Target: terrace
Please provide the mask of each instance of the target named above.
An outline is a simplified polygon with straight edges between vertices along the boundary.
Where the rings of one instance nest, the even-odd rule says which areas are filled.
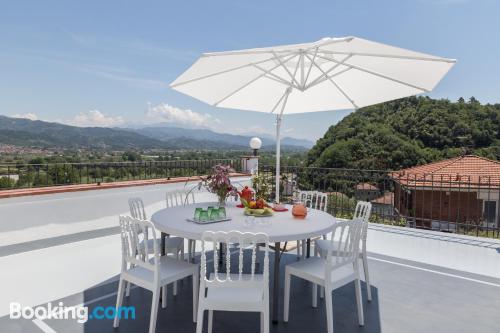
[[[0,332],[144,332],[148,329],[151,293],[140,288],[133,288],[125,304],[136,306],[136,320],[122,320],[119,329],[113,329],[112,320],[93,320],[83,323],[68,319],[34,320],[9,318],[9,303],[14,301],[29,306],[63,303],[67,305],[85,304],[91,309],[115,304],[121,252],[117,216],[128,213],[127,198],[135,196],[143,197],[148,215],[164,206],[165,192],[185,188],[186,178],[176,182],[175,177],[201,175],[215,162],[189,162],[177,163],[175,171],[159,164],[156,172],[142,172],[131,186],[111,182],[112,177],[102,176],[100,186],[95,179],[84,178],[90,184],[68,193],[58,186],[57,191],[43,195],[5,197],[0,200],[0,264],[3,268],[0,280]],[[376,211],[368,232],[368,249],[373,299],[370,303],[366,299],[366,284],[362,285],[365,327],[358,327],[353,283],[334,291],[334,324],[336,332],[417,332],[428,331],[451,332],[498,332],[498,311],[500,304],[500,242],[497,228],[489,225],[459,223],[454,233],[422,229],[424,225],[412,225],[393,208],[381,207]],[[385,172],[283,167],[282,172],[285,177],[283,196],[285,200],[297,186],[331,193],[329,211],[340,219],[349,218],[357,195],[376,195],[385,199],[378,203],[390,206],[395,181]],[[324,332],[326,328],[324,301],[320,300],[316,309],[311,307],[310,287],[305,281],[293,280],[290,322],[283,324],[283,290],[279,295],[279,323],[271,326],[271,332]],[[169,292],[167,309],[159,309],[157,331],[196,331],[191,316],[191,279],[185,279],[179,285],[179,292],[175,297]],[[214,330],[218,332],[254,332],[259,330],[258,314],[217,312],[214,316]],[[295,251],[283,254],[281,266],[297,260]],[[209,193],[196,192],[197,202],[214,200]],[[260,166],[260,175],[272,178],[273,167]],[[248,176],[236,175],[232,179],[243,184],[250,182]],[[155,184],[140,185],[139,178],[147,178]],[[126,166],[141,170],[139,164]],[[379,192],[370,194],[375,184]],[[366,184],[367,192],[357,184]],[[236,162],[232,162],[238,170],[241,166]],[[474,233],[490,237],[474,237]],[[126,181],[117,176],[116,181]],[[186,182],[190,186],[196,182]]]

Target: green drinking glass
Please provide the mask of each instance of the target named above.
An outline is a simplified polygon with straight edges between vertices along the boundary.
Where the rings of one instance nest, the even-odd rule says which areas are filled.
[[[219,218],[219,213],[218,209],[216,209],[214,208],[210,210],[209,215],[209,219],[213,221],[214,220],[220,219]]]
[[[203,209],[201,208],[195,208],[194,216],[194,220],[199,221],[200,219],[200,214]]]
[[[209,219],[208,211],[206,210],[202,210],[200,213],[199,221],[204,222],[208,221]]]
[[[219,217],[220,218],[226,219],[225,218],[227,217],[226,213],[226,209],[223,207],[219,207],[218,211]]]

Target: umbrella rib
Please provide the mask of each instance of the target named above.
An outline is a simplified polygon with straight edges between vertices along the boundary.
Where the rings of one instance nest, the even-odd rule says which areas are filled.
[[[347,54],[351,54],[359,56],[379,57],[386,58],[400,59],[417,60],[426,61],[437,62],[456,63],[456,59],[440,58],[421,57],[417,56],[392,55],[388,54],[367,53],[357,52],[345,52],[337,51],[321,50],[322,53],[329,54],[340,54],[338,55]]]
[[[312,59],[311,64],[309,67],[302,89],[305,89],[305,84],[307,83],[311,70],[313,66],[312,63],[315,61],[317,54],[319,48],[317,46],[315,49],[314,55]]]
[[[302,53],[300,58],[301,68],[301,86],[303,89],[304,85],[304,81],[305,83],[304,78],[305,78],[304,75],[305,74],[304,71],[304,54]]]
[[[354,101],[354,100],[350,98],[346,92],[335,82],[332,78],[328,77],[327,73],[319,66],[314,62],[313,63],[313,64],[318,70],[322,72],[325,77],[327,77],[330,82],[335,86],[337,90],[341,92],[344,97],[350,102],[355,109],[358,109],[358,107]],[[307,55],[306,56],[309,58]]]
[[[281,67],[283,67],[288,74],[292,80],[296,85],[298,87],[299,85],[295,78],[294,74],[293,76],[292,74],[284,64],[285,63],[290,60],[289,58],[286,62],[282,62],[281,59],[277,58],[275,59],[280,63]],[[272,53],[276,56],[275,52],[273,50]]]
[[[415,89],[421,90],[423,92],[430,92],[430,90],[411,84],[389,76],[364,68],[360,66],[354,65],[347,62],[343,63],[343,65],[353,68],[366,73],[386,79]],[[327,58],[320,55],[317,56],[322,59],[337,62],[336,60]]]
[[[230,93],[225,96],[221,99],[212,105],[214,106],[218,106],[219,104],[235,94],[251,84],[261,78],[265,76],[270,72],[281,65],[281,61],[280,64],[276,65],[272,68],[254,78]],[[298,56],[298,54],[293,54],[285,61],[288,61]]]
[[[270,79],[272,79],[276,81],[284,84],[288,86],[289,86],[289,82],[286,81],[286,80],[279,76],[271,72],[267,73],[267,70],[257,65],[252,66],[260,70],[268,75],[271,75],[268,77],[269,76],[265,76]]]
[[[309,84],[306,88],[307,89],[311,88],[329,79],[340,75],[350,70],[352,70],[352,68],[346,66],[346,68],[329,76],[326,76],[326,77],[322,75],[320,80],[315,80],[314,85],[313,83]]]
[[[320,76],[312,81],[305,89],[307,89],[315,85],[323,78],[325,79],[322,81],[321,82],[329,78],[328,75],[329,73],[345,63],[345,61],[346,61],[352,57],[352,55],[347,55],[346,57],[339,62],[339,61],[332,60],[334,61],[333,62],[337,63],[331,68],[325,72],[321,71],[323,72],[323,75]]]
[[[204,79],[218,75],[227,73],[244,68],[254,65],[256,65],[270,61],[275,60],[279,57],[285,57],[290,55],[294,53],[293,52],[289,52],[289,53],[282,55],[279,56],[275,55],[273,57],[258,61],[249,63],[235,67],[224,70],[217,72],[205,75],[195,78],[181,82],[173,84],[170,84],[170,87],[174,88],[175,87],[186,84],[190,83]]]
[[[277,102],[274,106],[270,112],[272,114],[280,104],[283,99],[284,99],[287,94],[289,94],[289,86],[285,91],[284,93]]]

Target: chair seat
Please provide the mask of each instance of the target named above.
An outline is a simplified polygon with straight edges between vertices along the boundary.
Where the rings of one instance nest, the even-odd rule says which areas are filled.
[[[338,249],[339,243],[338,241],[333,241],[333,246],[331,240],[330,240],[319,239],[314,242],[315,247],[320,254],[322,256],[326,256],[328,252],[328,251],[332,251],[332,249]],[[337,255],[335,250],[333,250],[332,255]],[[362,255],[362,251],[360,248],[359,254],[360,256]]]
[[[198,270],[198,264],[193,264],[167,256],[160,256],[160,285],[164,285],[175,281],[191,275]],[[133,281],[145,281],[150,284],[154,284],[154,272],[145,268],[137,266],[122,273],[126,280]],[[153,263],[154,258],[149,261]]]
[[[208,285],[206,299],[205,297],[205,302],[210,308],[217,309],[217,308],[237,311],[241,311],[242,308],[261,308],[264,297],[264,289],[267,285],[263,284],[254,286],[241,286],[235,285],[233,287],[229,281],[222,286],[217,287]],[[262,281],[262,275],[254,275],[254,281]],[[243,274],[242,279],[248,281],[252,276],[248,274]],[[230,274],[232,280],[237,281],[238,279],[238,274]],[[219,277],[225,279],[225,274],[220,272]],[[210,280],[214,279],[214,273],[210,274]],[[210,306],[211,304],[215,306]]]
[[[317,257],[313,257],[290,264],[286,265],[286,271],[291,274],[304,279],[321,285],[325,285],[325,260]],[[352,281],[356,278],[356,274],[351,263],[334,269],[331,274],[331,283],[334,289],[346,284]]]

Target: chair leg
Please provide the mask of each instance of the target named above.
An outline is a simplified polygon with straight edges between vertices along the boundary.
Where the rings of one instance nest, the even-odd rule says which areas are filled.
[[[325,295],[325,291],[324,287],[320,286],[320,298],[323,299],[324,299]]]
[[[301,240],[302,249],[301,251],[302,253],[301,258],[304,260],[306,257],[307,251],[306,249],[307,245],[307,241],[305,240]]]
[[[213,323],[213,310],[209,310],[208,323],[208,333],[212,333]]]
[[[360,279],[358,278],[355,282],[355,289],[357,306],[358,316],[358,321],[360,326],[364,326],[364,317],[362,299],[360,281]]]
[[[367,258],[366,252],[363,252],[362,256],[365,279],[367,290],[367,298],[370,303],[372,299],[370,280],[369,275],[369,274]]]
[[[313,308],[317,308],[317,290],[318,285],[313,283],[312,286],[312,306]]]
[[[190,239],[188,239],[188,250],[187,248],[188,256],[188,262],[191,262],[192,256],[192,250],[191,252],[192,246],[192,240]]]
[[[202,333],[203,330],[204,308],[199,307],[198,309],[196,325],[196,333]]]
[[[263,322],[263,328],[262,332],[265,333],[269,333],[270,329],[270,325],[269,308],[269,300],[267,299],[265,306],[264,304]]]
[[[167,304],[167,285],[161,287],[162,299],[162,308],[166,308]]]
[[[327,332],[329,333],[333,333],[333,311],[332,296],[332,292],[329,288],[325,287],[325,302],[327,321]]]
[[[130,295],[130,291],[131,285],[130,287],[130,282],[127,282],[126,291],[126,297],[129,297]]]
[[[297,254],[297,258],[298,260],[301,256],[301,241],[299,240],[297,240],[296,249]]]
[[[194,274],[192,276],[192,280],[193,300],[192,299],[193,306],[193,322],[197,323],[197,313],[198,305],[199,299],[198,301],[199,275],[198,270],[196,270]]]
[[[159,301],[159,297],[158,293],[159,289],[158,286],[155,291],[153,291],[152,301],[150,319],[149,333],[155,333],[156,328],[157,316]]]
[[[290,293],[290,289],[291,275],[287,272],[285,270],[285,277],[284,296],[284,322],[288,322],[289,314],[289,309]]]
[[[119,309],[122,305],[123,299],[124,284],[125,282],[124,280],[120,278],[117,296],[116,307],[116,311],[118,314]],[[119,325],[119,316],[115,316],[113,325],[116,329]]]

